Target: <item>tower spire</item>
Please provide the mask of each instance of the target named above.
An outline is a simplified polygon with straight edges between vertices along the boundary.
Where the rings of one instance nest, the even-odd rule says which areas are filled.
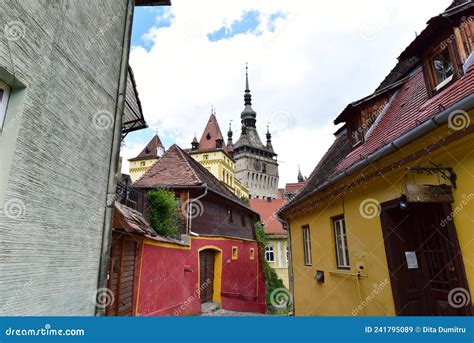
[[[249,87],[248,72],[248,63],[246,63],[246,82],[244,96],[244,106],[245,104],[244,110],[241,114],[241,117],[243,126],[246,126],[255,127],[256,119],[256,113],[252,108],[251,95]]]
[[[298,165],[298,175],[297,179],[299,183],[302,182],[304,182],[305,181],[303,176],[301,172],[300,165]]]

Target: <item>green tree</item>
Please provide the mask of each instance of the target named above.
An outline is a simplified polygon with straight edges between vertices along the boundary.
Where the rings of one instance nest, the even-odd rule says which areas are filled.
[[[180,237],[180,231],[178,225],[178,215],[176,209],[176,201],[174,193],[165,189],[162,188],[154,190],[147,193],[147,215],[152,227],[158,234],[169,237],[178,238]]]

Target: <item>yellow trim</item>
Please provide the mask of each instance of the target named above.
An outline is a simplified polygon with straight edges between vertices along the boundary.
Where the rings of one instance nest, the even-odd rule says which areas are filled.
[[[215,236],[211,236],[199,235],[201,236],[192,237],[192,239],[211,240],[221,240],[242,242],[246,242],[257,243],[257,241],[256,240],[241,238],[237,238],[225,236],[221,236],[217,237]]]
[[[215,246],[208,245],[201,247],[198,251],[198,292],[200,296],[200,260],[199,253],[203,250],[207,250],[207,249],[216,251],[215,257],[214,270],[213,298],[213,301],[219,304],[221,303],[221,291],[222,269],[222,249]]]
[[[183,245],[171,243],[157,241],[150,239],[145,238],[144,241],[144,243],[149,244],[147,245],[158,246],[168,248],[179,249],[186,250],[190,250],[192,246],[188,245]]]
[[[255,256],[255,252],[254,248],[250,248],[250,259],[253,260]]]
[[[142,248],[140,258],[140,265],[138,279],[137,291],[137,295],[135,307],[135,314],[133,315],[137,315],[138,314],[138,310],[139,298],[141,286],[141,277],[143,261],[144,249],[145,242],[143,240],[142,244]]]
[[[232,260],[237,260],[238,258],[238,247],[236,246],[232,246]]]

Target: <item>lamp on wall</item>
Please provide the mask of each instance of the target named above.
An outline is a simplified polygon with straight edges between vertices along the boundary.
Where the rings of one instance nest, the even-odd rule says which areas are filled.
[[[402,195],[399,200],[399,208],[404,211],[410,210],[409,209],[409,207],[406,197]]]

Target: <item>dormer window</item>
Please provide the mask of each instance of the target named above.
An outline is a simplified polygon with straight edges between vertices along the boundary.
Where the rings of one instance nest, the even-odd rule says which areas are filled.
[[[209,140],[211,139],[211,134],[208,132],[206,136],[206,139]]]
[[[430,62],[430,67],[432,68],[432,72],[435,89],[437,91],[443,87],[453,79],[454,70],[452,60],[448,48],[445,48],[443,51],[436,53]]]

